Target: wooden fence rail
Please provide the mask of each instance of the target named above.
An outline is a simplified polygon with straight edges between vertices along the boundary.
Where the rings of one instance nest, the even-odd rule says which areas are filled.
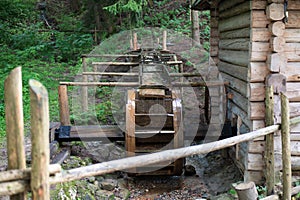
[[[39,82],[30,81],[31,108],[32,142],[32,169],[26,169],[26,175],[12,179],[0,179],[0,196],[7,195],[15,195],[21,193],[23,194],[23,199],[27,199],[25,193],[30,190],[33,191],[33,199],[49,199],[49,185],[76,180],[91,176],[101,175],[135,167],[140,167],[157,163],[164,161],[172,161],[197,154],[205,154],[214,151],[233,146],[239,143],[250,141],[259,137],[271,135],[278,130],[282,130],[282,144],[283,154],[282,165],[284,166],[283,173],[283,194],[285,199],[290,199],[291,195],[299,188],[291,188],[291,161],[286,157],[290,157],[289,136],[290,126],[294,125],[300,122],[300,116],[289,120],[288,100],[284,94],[281,94],[281,108],[282,124],[272,124],[272,111],[267,108],[268,115],[267,127],[244,134],[222,140],[204,144],[159,152],[151,154],[125,158],[91,165],[63,171],[50,169],[48,151],[49,153],[49,142],[48,131],[49,127],[48,108],[48,99],[47,92]],[[268,138],[266,146],[269,148],[267,155],[274,153],[272,149],[272,144],[267,144],[275,142]],[[273,164],[267,166],[267,171],[270,171],[270,177],[274,176]],[[268,191],[272,191],[274,184],[272,177],[268,184]],[[267,98],[272,100],[272,88],[268,90]],[[27,177],[30,170],[31,178],[31,182]],[[8,136],[16,133],[7,132]],[[8,144],[12,139],[8,137]],[[12,113],[17,115],[22,112]],[[12,98],[12,101],[19,100]],[[22,78],[18,74],[18,79]],[[22,136],[23,133],[17,133]],[[271,156],[267,159],[273,159]],[[55,173],[55,176],[49,175]],[[0,178],[2,174],[8,172],[2,172]]]

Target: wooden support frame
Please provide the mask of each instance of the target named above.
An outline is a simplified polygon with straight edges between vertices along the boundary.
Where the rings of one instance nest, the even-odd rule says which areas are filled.
[[[59,103],[59,107],[60,121],[61,125],[65,126],[66,125],[71,125],[70,118],[69,107],[67,91],[67,86],[65,85],[59,85],[58,87]]]

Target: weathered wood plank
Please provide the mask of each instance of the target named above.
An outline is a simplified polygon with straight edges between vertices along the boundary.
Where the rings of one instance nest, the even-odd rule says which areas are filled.
[[[222,1],[219,5],[219,12],[229,9],[239,4],[244,2],[244,0],[236,0],[232,1]]]
[[[280,69],[281,73],[286,76],[288,82],[300,82],[300,62],[289,62],[285,65],[282,65]]]
[[[300,2],[297,0],[289,0],[288,5],[288,11],[295,10],[300,10]]]
[[[264,0],[252,0],[251,3],[252,3],[251,8],[254,10],[265,10],[267,5],[267,2]]]
[[[219,57],[221,61],[224,61],[229,63],[246,67],[248,67],[249,59],[249,55],[248,51],[241,51],[223,50],[219,50]]]
[[[263,28],[252,28],[251,31],[251,41],[256,42],[268,42],[270,40],[271,36],[271,34],[267,27],[266,29],[265,27]]]
[[[229,87],[236,91],[237,91],[242,94],[242,95],[246,97],[247,95],[247,82],[237,79],[227,74],[223,73],[222,72],[222,76],[226,82],[227,81],[228,81],[230,86]]]
[[[266,63],[264,62],[250,62],[249,67],[249,77],[248,77],[250,82],[252,83],[257,82],[264,82],[265,78],[270,72],[268,68]]]
[[[269,51],[257,51],[254,50],[250,51],[250,61],[257,62],[263,62],[267,60],[267,57],[269,53]]]
[[[300,43],[287,43],[283,46],[285,47],[283,48],[285,52],[294,52],[292,53],[300,52]]]
[[[238,15],[242,13],[244,13],[250,11],[250,1],[246,1],[233,7],[229,9],[225,10],[222,12],[220,12],[219,17],[222,18],[227,18]]]
[[[222,39],[226,39],[243,38],[249,38],[250,36],[250,28],[248,27],[246,28],[234,30],[231,30],[224,32],[223,31],[221,35],[220,33],[220,38]]]
[[[263,83],[250,83],[249,86],[249,100],[253,102],[259,102],[264,101],[265,97],[265,84]]]
[[[246,28],[250,26],[250,16],[251,18],[250,12],[245,12],[247,13],[240,14],[240,15],[229,18],[222,20],[219,21],[219,31],[221,32],[233,30],[238,29]]]
[[[300,101],[300,83],[298,82],[287,82],[286,85],[286,90],[287,88],[286,94],[288,97],[290,101]]]
[[[232,64],[221,61],[220,61],[218,65],[219,70],[228,74],[231,74],[232,76],[242,80],[247,81],[248,77],[248,69],[245,67]]]
[[[270,21],[267,17],[264,10],[254,10],[250,13],[252,14],[251,27],[256,28],[267,28],[267,26],[270,22]]]
[[[59,103],[59,107],[60,121],[61,125],[66,126],[64,125],[69,125],[71,124],[70,119],[69,107],[67,91],[67,86],[65,85],[59,85],[58,87]]]
[[[300,12],[298,11],[289,11],[288,22],[286,24],[286,28],[299,28],[300,26]]]
[[[281,71],[282,74],[282,70],[285,68],[287,61],[287,60],[284,54],[282,53],[272,53],[274,54],[269,54],[267,59],[267,63],[268,69],[272,72],[277,72]]]
[[[237,39],[223,39],[219,41],[219,47],[220,49],[235,50],[248,51],[250,43],[249,38],[239,38]]]
[[[249,110],[248,113],[251,120],[265,119],[265,106],[264,102],[250,102],[249,106]]]
[[[287,43],[295,43],[300,42],[300,27],[297,29],[285,29],[283,37],[284,36],[285,38]]]

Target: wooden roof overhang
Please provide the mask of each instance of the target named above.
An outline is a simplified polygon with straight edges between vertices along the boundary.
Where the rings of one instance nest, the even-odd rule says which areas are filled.
[[[193,10],[198,10],[202,11],[205,10],[209,10],[211,7],[211,0],[196,0],[193,4],[191,8]]]

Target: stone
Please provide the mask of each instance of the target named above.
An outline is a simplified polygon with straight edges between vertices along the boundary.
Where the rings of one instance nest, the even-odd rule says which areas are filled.
[[[102,189],[104,190],[113,191],[118,185],[118,184],[117,180],[111,179],[107,179],[103,180],[100,184]]]
[[[187,176],[191,176],[196,174],[196,172],[195,167],[194,167],[191,165],[188,165],[184,166],[184,175]]]

